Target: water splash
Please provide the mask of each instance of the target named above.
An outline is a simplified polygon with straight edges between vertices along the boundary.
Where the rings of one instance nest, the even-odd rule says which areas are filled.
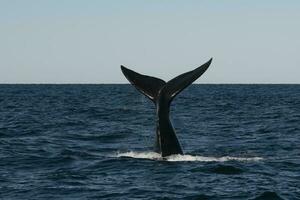
[[[123,153],[118,153],[114,156],[119,157],[127,157],[141,159],[159,160],[163,160],[173,162],[193,161],[204,162],[217,162],[236,161],[258,161],[263,159],[264,158],[258,157],[233,157],[229,156],[219,157],[209,157],[193,155],[187,155],[189,154],[183,155],[173,155],[163,158],[162,159],[161,155],[155,152],[135,152],[132,151]]]

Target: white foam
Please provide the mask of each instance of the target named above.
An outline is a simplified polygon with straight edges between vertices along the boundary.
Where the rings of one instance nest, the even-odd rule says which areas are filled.
[[[145,159],[158,160],[162,159],[161,155],[155,152],[135,152],[131,151],[129,152],[121,153],[117,153],[116,157],[127,157],[136,158]]]
[[[264,158],[258,157],[233,157],[229,156],[219,157],[209,157],[193,155],[187,155],[189,154],[183,155],[173,155],[163,158],[162,159],[161,155],[155,152],[135,152],[131,151],[129,152],[122,153],[118,153],[117,152],[116,157],[128,157],[140,159],[160,160],[162,160],[174,162],[191,161],[206,162],[219,162],[234,161],[232,160],[239,161],[258,161],[263,159]]]

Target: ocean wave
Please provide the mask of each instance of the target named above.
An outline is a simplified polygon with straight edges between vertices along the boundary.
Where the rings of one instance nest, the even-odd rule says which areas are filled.
[[[217,162],[236,161],[259,161],[264,159],[261,157],[234,157],[230,156],[218,157],[210,157],[194,155],[187,155],[189,154],[181,155],[173,155],[162,158],[161,155],[155,152],[137,152],[129,151],[131,152],[118,153],[114,156],[119,157],[127,157],[141,159],[160,160],[168,161],[173,162],[184,162],[188,161],[209,162]]]
[[[264,200],[268,199],[277,200],[284,200],[283,198],[279,196],[276,192],[269,191],[262,193],[262,194],[252,200]]]

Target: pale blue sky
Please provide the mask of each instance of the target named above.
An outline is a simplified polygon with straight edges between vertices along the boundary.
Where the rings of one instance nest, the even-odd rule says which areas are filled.
[[[192,0],[91,0],[0,0],[0,83],[127,83],[120,70],[121,64],[141,73],[160,77],[167,80],[183,72],[188,71],[204,63],[213,57],[213,62],[209,70],[196,83],[300,83],[300,0],[208,0],[204,1]]]

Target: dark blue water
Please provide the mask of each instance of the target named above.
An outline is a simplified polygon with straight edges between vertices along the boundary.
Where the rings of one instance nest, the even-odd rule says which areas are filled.
[[[172,104],[172,119],[179,139],[186,155],[182,156],[174,156],[162,161],[152,150],[155,134],[154,105],[129,85],[0,85],[0,199],[211,199],[300,199],[300,85],[193,85],[178,96]]]

